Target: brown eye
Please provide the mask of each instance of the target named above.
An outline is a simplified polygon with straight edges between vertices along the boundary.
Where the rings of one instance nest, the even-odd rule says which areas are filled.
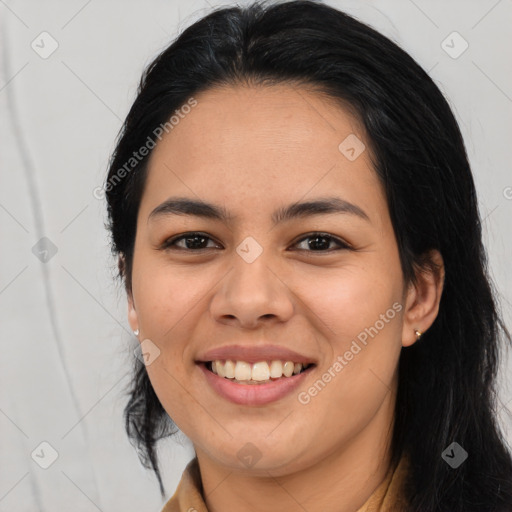
[[[295,245],[302,243],[307,240],[311,240],[306,244],[306,247],[298,250],[304,250],[308,252],[331,252],[342,249],[352,249],[349,245],[341,240],[326,233],[313,233],[299,240]],[[333,241],[336,244],[338,248],[330,249],[328,248]]]
[[[214,241],[205,234],[200,232],[189,232],[170,239],[166,240],[162,246],[163,249],[170,249],[177,248],[178,250],[193,251],[198,251],[212,248],[207,246],[208,241]],[[182,242],[182,244],[178,246],[178,242]]]

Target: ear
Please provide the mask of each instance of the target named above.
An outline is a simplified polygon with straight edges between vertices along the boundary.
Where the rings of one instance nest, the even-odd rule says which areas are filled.
[[[128,319],[130,326],[133,331],[139,330],[137,314],[134,303],[132,293],[131,295],[131,291],[127,296],[128,302]]]
[[[435,320],[438,314],[440,302],[444,284],[445,275],[444,262],[439,250],[432,250],[425,257],[432,264],[423,266],[416,273],[416,284],[411,283],[407,289],[405,303],[405,308],[403,320],[402,345],[405,347],[413,345],[419,338],[415,332],[417,330],[424,334],[428,330]]]
[[[138,320],[132,293],[132,291],[129,287],[125,286],[126,294],[127,292],[128,310],[128,319],[131,329],[135,332],[138,328]],[[125,274],[126,267],[124,255],[120,254],[118,260],[118,266],[120,274],[126,283],[126,272]]]

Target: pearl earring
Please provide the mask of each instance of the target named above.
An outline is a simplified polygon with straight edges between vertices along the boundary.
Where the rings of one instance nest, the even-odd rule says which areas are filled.
[[[136,337],[137,336],[139,335],[139,329],[137,329],[133,331]]]

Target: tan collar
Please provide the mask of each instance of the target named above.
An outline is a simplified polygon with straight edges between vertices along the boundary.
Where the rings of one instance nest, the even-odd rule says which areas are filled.
[[[203,490],[200,475],[197,457],[194,457],[187,465],[183,473],[178,486],[174,494],[165,505],[161,512],[208,512],[207,508],[202,495]]]
[[[402,487],[408,468],[408,459],[403,456],[395,471],[391,467],[384,480],[368,499],[363,506],[359,508],[356,512],[401,512],[406,510],[405,504],[402,495]],[[164,506],[161,512],[208,512],[207,508],[202,495],[203,490],[202,486],[197,458],[196,457],[189,462],[184,471],[175,493]]]

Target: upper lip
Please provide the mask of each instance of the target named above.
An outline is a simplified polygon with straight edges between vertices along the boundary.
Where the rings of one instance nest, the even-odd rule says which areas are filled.
[[[250,363],[254,363],[262,361],[270,361],[274,360],[289,361],[306,364],[310,363],[315,364],[315,359],[298,353],[290,349],[276,345],[245,346],[239,345],[228,345],[230,346],[219,347],[209,350],[198,357],[197,362],[206,362],[218,360],[227,360],[244,361]]]

